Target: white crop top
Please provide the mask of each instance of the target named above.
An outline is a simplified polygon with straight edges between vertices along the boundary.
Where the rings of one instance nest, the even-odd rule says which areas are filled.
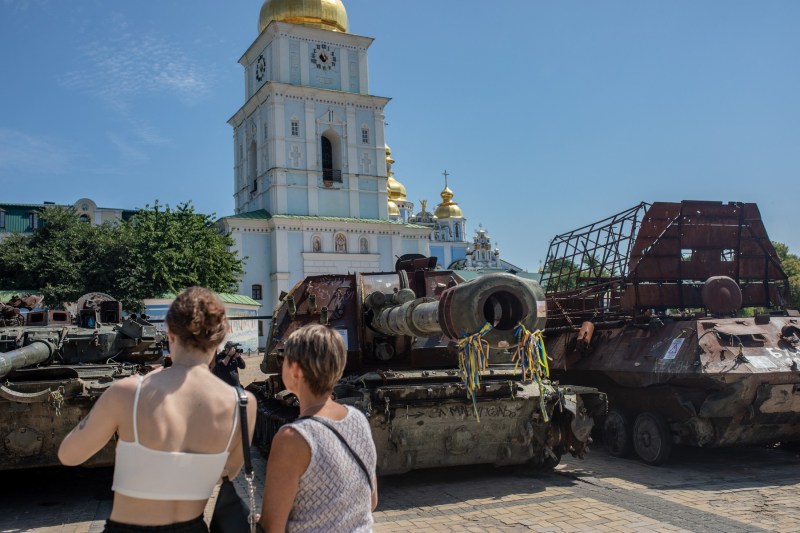
[[[135,395],[133,410],[133,422],[134,442],[119,440],[117,446],[112,491],[131,497],[154,500],[204,500],[210,497],[227,461],[231,442],[238,426],[238,405],[234,412],[233,427],[224,451],[214,454],[162,451],[145,447],[139,443],[137,420],[138,404],[143,377],[140,376]],[[238,396],[233,388],[234,395],[238,403]]]

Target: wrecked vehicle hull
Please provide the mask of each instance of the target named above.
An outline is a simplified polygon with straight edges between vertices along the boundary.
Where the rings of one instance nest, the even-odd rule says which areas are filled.
[[[593,388],[544,386],[544,402],[538,384],[523,384],[511,366],[484,380],[482,393],[475,404],[467,400],[464,386],[448,372],[428,371],[425,377],[419,372],[389,372],[390,376],[369,374],[358,379],[343,380],[335,390],[338,402],[354,406],[365,413],[370,425],[378,456],[377,469],[380,475],[400,474],[417,469],[476,464],[510,465],[525,464],[550,469],[559,462],[561,455],[568,452],[580,457],[587,454],[594,415],[606,408],[606,397]],[[249,389],[259,395],[259,417],[255,439],[268,443],[280,426],[295,419],[298,415],[296,406],[277,400],[269,392],[280,387],[278,376],[271,376],[268,381],[252,385]],[[541,410],[543,403],[548,417],[546,421]]]
[[[668,460],[673,443],[708,447],[800,441],[800,313],[784,308],[788,301],[788,285],[754,204],[699,202],[646,204],[555,239],[547,262],[560,268],[549,276],[550,320],[546,341],[554,374],[573,383],[597,387],[609,395],[610,414],[601,421],[605,443],[611,454],[624,456],[634,452],[644,461],[656,465]],[[742,308],[757,308],[749,316],[737,316]]]
[[[24,318],[24,323],[0,328],[0,470],[20,469],[60,465],[57,452],[63,438],[88,414],[98,397],[116,381],[135,374],[144,374],[152,368],[147,363],[154,363],[162,356],[163,336],[145,319],[133,317],[122,320],[120,304],[106,295],[93,293],[80,298],[76,317],[65,311],[31,311]],[[111,441],[85,464],[92,466],[108,466],[114,463],[115,440]]]
[[[571,369],[564,373],[572,382],[595,386],[607,394],[611,408],[623,411],[630,419],[631,429],[637,413],[648,411],[661,413],[670,425],[672,443],[711,447],[744,444],[761,444],[800,440],[800,374],[795,370],[800,363],[800,353],[794,346],[780,343],[780,329],[800,321],[789,317],[772,317],[769,327],[761,326],[767,347],[744,346],[740,353],[739,346],[721,345],[715,335],[706,333],[725,326],[725,322],[753,324],[754,319],[731,319],[708,321],[666,321],[663,327],[654,332],[628,327],[599,332],[589,360],[582,362],[569,357],[577,343],[577,334],[562,334],[548,342],[548,352],[554,360],[554,367]],[[682,346],[675,349],[677,339]]]
[[[403,473],[414,469],[475,464],[555,466],[565,452],[582,457],[586,453],[595,416],[606,411],[606,397],[595,389],[560,386],[544,378],[525,379],[512,360],[515,327],[521,322],[535,331],[544,325],[544,303],[539,285],[508,274],[492,274],[468,283],[450,271],[434,271],[428,258],[417,257],[400,261],[397,272],[306,277],[291,290],[275,312],[271,345],[261,366],[268,379],[248,387],[259,397],[259,413],[255,438],[268,445],[278,428],[299,416],[294,397],[283,389],[275,359],[285,337],[303,325],[319,321],[340,331],[348,348],[348,365],[334,392],[337,401],[360,409],[368,418],[378,454],[377,469],[380,475]],[[474,334],[482,330],[481,339],[493,347],[489,365],[479,370],[480,385],[471,389],[464,380],[464,369],[459,367],[458,331]]]
[[[3,437],[3,453],[0,457],[0,470],[20,469],[61,465],[56,454],[62,440],[89,412],[97,399],[114,381],[135,374],[137,370],[132,366],[83,365],[79,368],[52,368],[19,370],[7,376],[0,388],[0,433]],[[113,464],[116,443],[114,439],[87,462],[85,466],[109,466]]]

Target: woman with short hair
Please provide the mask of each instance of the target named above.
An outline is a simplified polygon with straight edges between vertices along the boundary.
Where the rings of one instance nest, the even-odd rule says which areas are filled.
[[[317,324],[302,327],[291,334],[285,342],[281,365],[281,376],[285,388],[299,399],[300,415],[298,420],[281,428],[273,439],[268,460],[260,524],[266,532],[372,531],[372,512],[377,504],[377,488],[375,475],[376,451],[367,420],[363,413],[352,407],[339,404],[332,399],[333,388],[342,375],[346,362],[346,350],[342,337],[333,329]]]
[[[59,450],[59,458],[64,465],[79,465],[90,458],[118,432],[113,486],[114,494],[113,508],[105,530],[110,533],[151,531],[191,533],[209,531],[202,517],[205,506],[221,476],[235,477],[243,464],[242,443],[237,391],[209,372],[209,364],[228,331],[225,307],[216,295],[208,289],[193,287],[181,293],[170,306],[166,319],[173,365],[142,376],[133,376],[116,382],[99,398],[91,411],[63,441]],[[249,392],[247,414],[250,436],[255,423],[256,400]]]

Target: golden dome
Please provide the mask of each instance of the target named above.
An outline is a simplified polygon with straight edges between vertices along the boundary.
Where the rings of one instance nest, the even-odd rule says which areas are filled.
[[[394,173],[391,166],[395,163],[391,156],[391,150],[389,146],[385,145],[387,172],[388,177],[387,182],[388,197],[390,201],[394,201],[407,202],[407,190],[401,183],[394,178]]]
[[[346,10],[341,0],[266,0],[261,8],[259,22],[259,32],[263,32],[272,21],[276,21],[303,25],[322,29],[347,33],[349,24]]]
[[[463,218],[463,214],[461,209],[456,203],[452,201],[453,195],[453,191],[446,186],[440,194],[443,201],[438,206],[434,214],[438,219],[457,218]]]
[[[394,179],[394,177],[390,176],[387,181],[388,196],[389,200],[405,202],[407,199],[407,192],[405,187],[401,183]]]
[[[396,203],[390,200],[388,202],[388,215],[391,217],[398,217],[400,216],[400,212],[398,207]]]

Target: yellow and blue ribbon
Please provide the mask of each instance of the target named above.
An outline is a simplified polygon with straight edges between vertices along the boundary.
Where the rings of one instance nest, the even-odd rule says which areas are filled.
[[[489,343],[482,337],[491,331],[492,327],[488,322],[476,333],[466,337],[458,341],[459,364],[467,394],[467,398],[471,399],[477,421],[480,422],[477,406],[476,391],[480,390],[480,372],[488,369],[489,361]]]
[[[546,406],[546,390],[543,382],[550,376],[548,359],[544,342],[544,338],[541,330],[529,331],[521,322],[515,330],[514,334],[519,342],[511,360],[515,362],[515,370],[521,367],[523,381],[537,383],[540,391],[540,408],[545,422],[549,421]],[[465,337],[458,341],[459,366],[467,395],[472,402],[476,418],[480,422],[478,410],[476,393],[480,388],[481,372],[489,369],[489,343],[483,338],[493,327],[487,322],[477,333]]]
[[[546,390],[544,384],[544,380],[548,379],[550,374],[548,360],[542,332],[538,329],[531,333],[521,322],[514,331],[518,342],[517,348],[512,358],[515,363],[515,370],[521,367],[523,380],[536,382],[539,387],[540,410],[542,414],[544,422],[549,422],[546,405]]]

